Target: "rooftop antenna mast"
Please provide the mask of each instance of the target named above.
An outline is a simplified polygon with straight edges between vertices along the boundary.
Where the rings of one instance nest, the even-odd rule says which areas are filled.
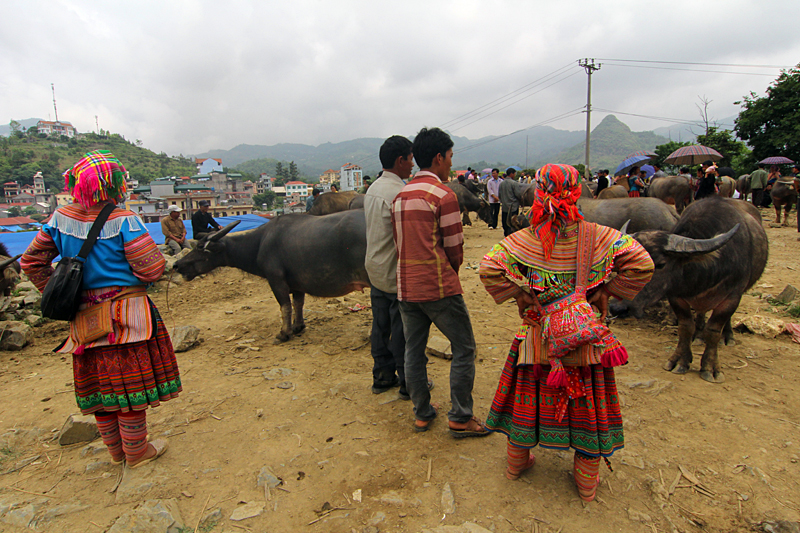
[[[99,116],[95,115],[96,125],[96,132],[99,136],[99,126],[98,117]]]
[[[54,88],[54,84],[52,83],[51,82],[51,87],[53,95],[53,100],[55,116],[55,122],[57,123],[59,122],[57,112],[56,101]]]
[[[590,165],[590,143],[591,99],[591,78],[593,72],[600,69],[601,65],[600,63],[595,64],[595,60],[587,58],[578,61],[579,66],[584,68],[588,76],[587,104],[586,107],[586,130],[585,153],[585,177],[587,180],[591,176]]]

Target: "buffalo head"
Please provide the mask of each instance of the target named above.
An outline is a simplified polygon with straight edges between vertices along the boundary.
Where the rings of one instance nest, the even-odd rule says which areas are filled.
[[[175,263],[174,267],[177,272],[184,276],[187,280],[191,280],[200,275],[213,271],[213,270],[226,264],[226,243],[220,240],[241,222],[239,220],[227,225],[219,231],[210,233],[199,240],[196,247],[187,255]]]
[[[491,209],[490,204],[481,198],[480,201],[480,206],[477,212],[479,218],[484,222],[488,224],[492,224],[491,215]]]
[[[0,278],[0,289],[4,294],[9,295],[11,290],[16,284],[20,278],[19,274],[20,268],[18,261],[22,254],[20,254],[12,258],[4,259],[0,258],[0,272],[2,272],[2,276]]]
[[[632,302],[628,301],[613,305],[611,311],[616,314],[629,310],[638,318],[642,317],[644,309],[654,304],[663,298],[674,286],[683,282],[683,267],[690,262],[707,259],[729,241],[739,229],[741,224],[737,224],[727,232],[708,239],[696,239],[659,230],[649,230],[638,232],[632,236],[642,245],[650,255],[655,267],[655,272],[649,283],[641,291]]]

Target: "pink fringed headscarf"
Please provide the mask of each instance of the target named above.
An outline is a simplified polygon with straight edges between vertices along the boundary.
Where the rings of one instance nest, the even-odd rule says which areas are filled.
[[[65,189],[71,193],[75,201],[81,204],[87,209],[107,199],[111,199],[118,203],[123,200],[127,189],[125,179],[127,172],[124,166],[109,150],[97,150],[88,153],[77,163],[63,174],[65,178]]]
[[[584,219],[576,203],[581,193],[580,177],[578,171],[570,165],[546,164],[536,172],[537,187],[535,197],[529,216],[532,231],[541,242],[544,250],[545,258],[549,259],[559,230],[570,222],[574,222]]]

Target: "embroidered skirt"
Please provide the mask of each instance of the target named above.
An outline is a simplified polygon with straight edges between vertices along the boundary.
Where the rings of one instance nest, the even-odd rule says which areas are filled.
[[[151,310],[156,323],[155,333],[150,339],[124,344],[87,348],[82,355],[73,355],[74,386],[77,402],[82,414],[89,414],[99,411],[136,411],[158,406],[161,402],[177,397],[182,388],[176,359],[169,335],[155,306],[151,303]]]
[[[641,196],[639,191],[629,191],[628,196],[634,198],[634,197],[637,198]]]
[[[588,456],[611,456],[615,451],[624,447],[623,426],[613,368],[605,368],[601,365],[590,365],[582,378],[586,397],[568,400],[565,417],[559,422],[557,414],[557,404],[566,389],[551,387],[546,384],[548,372],[540,372],[541,365],[516,366],[518,341],[512,344],[486,423],[487,428],[505,434],[511,443],[519,447],[530,448],[537,446],[562,450],[574,449]]]

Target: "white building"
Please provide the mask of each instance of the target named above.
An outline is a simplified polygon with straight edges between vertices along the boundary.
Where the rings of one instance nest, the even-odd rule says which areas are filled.
[[[360,166],[349,163],[341,167],[339,181],[341,191],[357,190],[363,186],[363,172]]]
[[[309,185],[303,182],[297,181],[290,181],[285,184],[286,197],[298,196],[300,200],[304,200],[308,197],[310,193],[310,189]]]
[[[262,194],[268,191],[272,191],[275,178],[269,176],[265,173],[261,173],[259,180],[256,184],[256,194]]]
[[[43,133],[49,135],[53,134],[66,136],[71,138],[75,136],[76,131],[70,122],[54,121],[46,121],[40,120],[37,124],[37,133]]]

